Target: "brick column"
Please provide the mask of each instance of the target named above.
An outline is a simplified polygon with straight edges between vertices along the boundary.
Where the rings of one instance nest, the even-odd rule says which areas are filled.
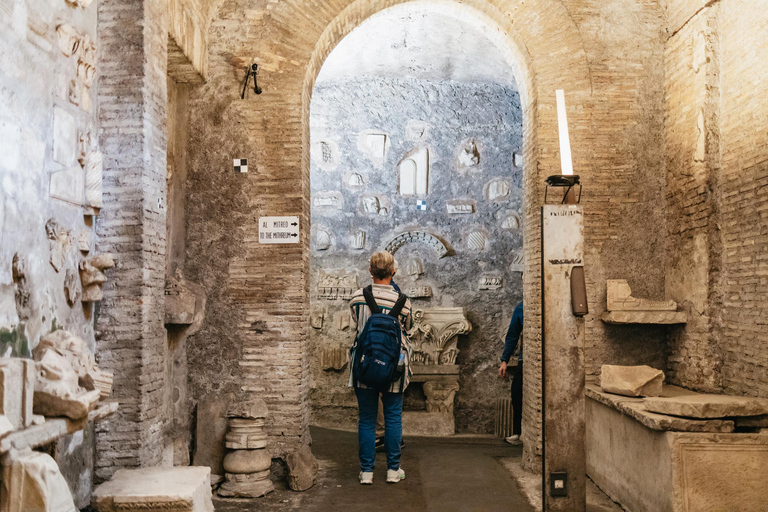
[[[99,138],[104,157],[104,207],[97,219],[98,252],[112,252],[118,262],[111,279],[104,287],[104,298],[96,315],[96,340],[99,365],[114,373],[113,397],[119,401],[120,409],[115,416],[97,425],[95,477],[97,481],[108,479],[118,468],[156,465],[163,463],[166,389],[164,382],[164,363],[166,355],[166,332],[163,324],[166,176],[166,73],[167,57],[166,2],[159,0],[103,0],[98,3],[99,68]]]

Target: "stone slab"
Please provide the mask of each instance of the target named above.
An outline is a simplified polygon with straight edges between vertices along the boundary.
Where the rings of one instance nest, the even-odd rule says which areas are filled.
[[[609,324],[660,324],[664,325],[681,324],[687,323],[687,313],[678,311],[611,311],[605,312],[600,316],[602,321]]]
[[[315,483],[318,470],[318,463],[311,450],[310,445],[304,444],[294,452],[286,456],[286,464],[288,468],[288,483],[290,488],[295,491],[305,491],[312,487]]]
[[[646,410],[662,414],[693,418],[719,418],[745,416],[756,416],[768,414],[768,399],[725,395],[703,394],[685,396],[646,398],[644,404]]]
[[[645,365],[637,366],[602,365],[601,370],[601,387],[603,391],[616,394],[633,397],[650,396],[660,396],[665,377],[662,371]]]
[[[645,410],[643,398],[632,398],[603,392],[596,384],[588,384],[585,388],[585,394],[588,399],[592,399],[616,410],[634,419],[649,429],[660,431],[705,432],[729,433],[734,431],[734,422],[730,420],[715,419],[705,420],[697,420],[659,414]],[[662,390],[662,396],[678,396],[691,392],[675,386],[664,386]]]
[[[193,461],[194,466],[206,466],[210,468],[213,474],[224,475],[223,463],[225,452],[225,438],[227,431],[228,423],[226,414],[233,397],[232,393],[223,395],[206,397],[198,402],[196,422],[196,440]]]
[[[127,510],[172,510],[176,512],[213,512],[210,478],[210,467],[157,467],[125,470],[118,470],[110,481],[102,484],[95,489],[92,498],[92,506],[99,512],[115,512]]]
[[[416,436],[450,436],[455,434],[455,422],[453,414],[449,413],[418,411],[403,411],[403,435]]]

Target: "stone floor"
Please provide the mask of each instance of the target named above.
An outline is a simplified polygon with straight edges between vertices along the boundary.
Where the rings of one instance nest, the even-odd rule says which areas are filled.
[[[416,512],[455,512],[534,512],[501,460],[520,459],[521,448],[508,446],[502,440],[490,437],[407,438],[401,462],[408,478],[396,485],[385,483],[386,467],[384,453],[378,454],[373,486],[362,486],[357,482],[358,469],[356,433],[316,428],[312,428],[313,450],[320,463],[320,475],[317,485],[305,493],[295,493],[276,483],[276,490],[265,498],[253,501],[246,500],[214,499],[216,512],[234,512],[300,510],[304,512],[339,512],[349,510]]]

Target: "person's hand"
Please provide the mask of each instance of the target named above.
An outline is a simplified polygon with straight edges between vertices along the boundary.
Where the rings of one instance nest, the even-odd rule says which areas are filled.
[[[505,378],[507,373],[507,362],[502,362],[499,368],[498,373],[500,378]]]

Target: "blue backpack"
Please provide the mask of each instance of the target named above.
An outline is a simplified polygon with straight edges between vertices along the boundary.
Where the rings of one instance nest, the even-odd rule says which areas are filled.
[[[368,286],[362,290],[365,300],[372,313],[363,330],[355,341],[356,350],[353,365],[353,375],[356,380],[368,387],[383,392],[388,391],[391,384],[401,377],[402,370],[398,371],[401,348],[401,326],[398,318],[404,306],[407,299],[406,295],[399,293],[398,299],[391,311],[386,314],[382,313],[373,296],[372,287]]]

